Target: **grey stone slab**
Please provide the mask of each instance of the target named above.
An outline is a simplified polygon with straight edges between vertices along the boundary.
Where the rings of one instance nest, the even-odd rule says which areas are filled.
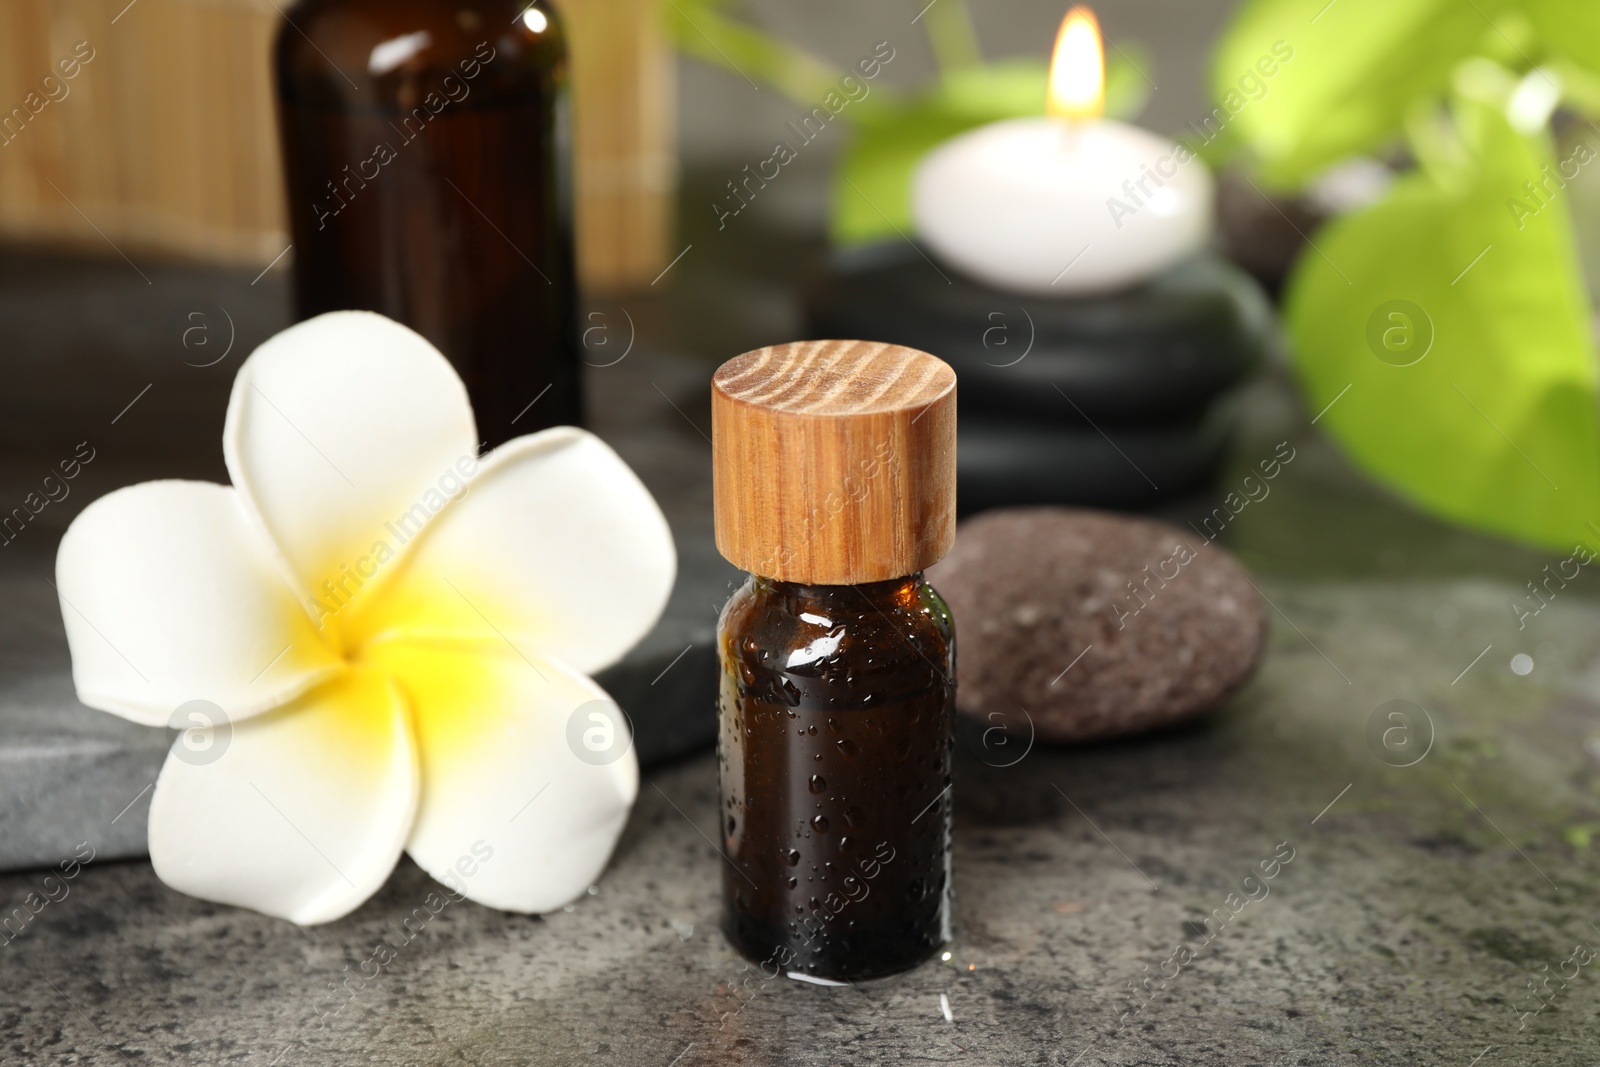
[[[105,858],[145,856],[147,799],[175,733],[141,726],[78,704],[72,687],[57,603],[47,583],[0,573],[0,596],[19,610],[7,620],[26,619],[29,627],[6,626],[6,649],[38,657],[21,665],[8,656],[0,674],[0,870],[48,866],[70,855],[83,842]],[[715,736],[715,618],[708,607],[684,610],[694,602],[683,598],[630,655],[596,677],[628,715],[634,730],[637,756],[644,766],[672,760],[708,746]],[[680,587],[709,599],[722,593],[730,575],[691,554],[684,561]]]
[[[109,858],[145,855],[145,817],[141,806],[168,749],[167,733],[109,718],[77,704],[66,673],[20,677],[0,686],[0,804],[0,870],[46,866],[71,855],[81,841]]]

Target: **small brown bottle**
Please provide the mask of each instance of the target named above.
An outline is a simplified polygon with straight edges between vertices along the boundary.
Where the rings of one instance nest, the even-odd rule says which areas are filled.
[[[377,311],[408,325],[433,342],[453,363],[467,386],[481,435],[490,447],[516,435],[582,420],[567,128],[567,50],[560,22],[546,0],[299,0],[285,11],[275,47],[276,88],[294,258],[294,303],[298,319],[341,308]]]
[[[866,978],[906,969],[929,957],[951,937],[951,766],[954,696],[954,632],[948,609],[920,572],[944,556],[955,534],[955,373],[939,359],[915,350],[871,342],[823,340],[751,351],[724,364],[713,379],[715,521],[718,550],[752,575],[724,607],[719,625],[721,822],[724,850],[724,930],[732,945],[770,974],[796,972],[834,980]]]

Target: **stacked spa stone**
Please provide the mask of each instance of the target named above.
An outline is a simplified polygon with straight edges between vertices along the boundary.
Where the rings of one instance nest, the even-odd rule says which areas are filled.
[[[959,504],[964,513],[1015,504],[1084,504],[1131,508],[1193,490],[1210,479],[1223,456],[1236,419],[1235,388],[1263,362],[1271,330],[1271,308],[1256,282],[1231,264],[1207,255],[1188,260],[1135,288],[1100,296],[1050,299],[993,290],[929,260],[905,242],[859,249],[838,256],[808,294],[809,330],[814,337],[886,341],[928,351],[953,365],[959,377]]]

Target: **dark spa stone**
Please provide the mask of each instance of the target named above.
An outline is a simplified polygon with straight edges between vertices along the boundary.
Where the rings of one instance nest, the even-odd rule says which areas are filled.
[[[1095,297],[1044,299],[991,289],[929,261],[910,243],[896,242],[840,253],[807,293],[808,330],[812,336],[886,341],[925,350],[949,362],[959,375],[962,420],[979,413],[1054,421],[1149,422],[1188,416],[1246,377],[1262,363],[1273,330],[1270,306],[1256,282],[1232,264],[1209,255],[1190,259],[1137,288]]]
[[[1128,735],[1180,722],[1216,706],[1250,677],[1261,655],[1266,629],[1264,607],[1243,566],[1222,548],[1189,531],[1155,520],[1064,508],[1021,508],[989,512],[961,524],[952,552],[927,575],[949,604],[959,632],[957,710],[988,724],[998,711],[1010,740],[1024,741],[1031,729],[1040,742],[1080,742]]]
[[[1237,405],[1225,395],[1200,417],[1171,423],[1128,426],[1073,424],[1055,426],[1046,423],[1003,419],[962,409],[958,435],[958,508],[963,515],[998,507],[1037,504],[1070,504],[1133,509],[1184,494],[1209,482],[1225,457],[1237,416]]]

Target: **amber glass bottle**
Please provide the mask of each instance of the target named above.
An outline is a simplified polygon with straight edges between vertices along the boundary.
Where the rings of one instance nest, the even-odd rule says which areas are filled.
[[[377,311],[417,329],[451,359],[467,386],[487,445],[551,425],[582,421],[570,215],[566,47],[559,20],[542,0],[301,0],[288,8],[275,45],[275,73],[294,260],[294,300],[298,318],[349,307]]]
[[[713,383],[717,539],[722,554],[752,573],[723,609],[719,627],[721,775],[725,933],[737,950],[773,973],[793,971],[831,979],[869,978],[914,966],[951,937],[951,766],[954,696],[954,632],[948,608],[920,573],[948,549],[954,526],[955,375],[942,362],[914,350],[859,341],[784,345],[743,355],[721,367]]]

